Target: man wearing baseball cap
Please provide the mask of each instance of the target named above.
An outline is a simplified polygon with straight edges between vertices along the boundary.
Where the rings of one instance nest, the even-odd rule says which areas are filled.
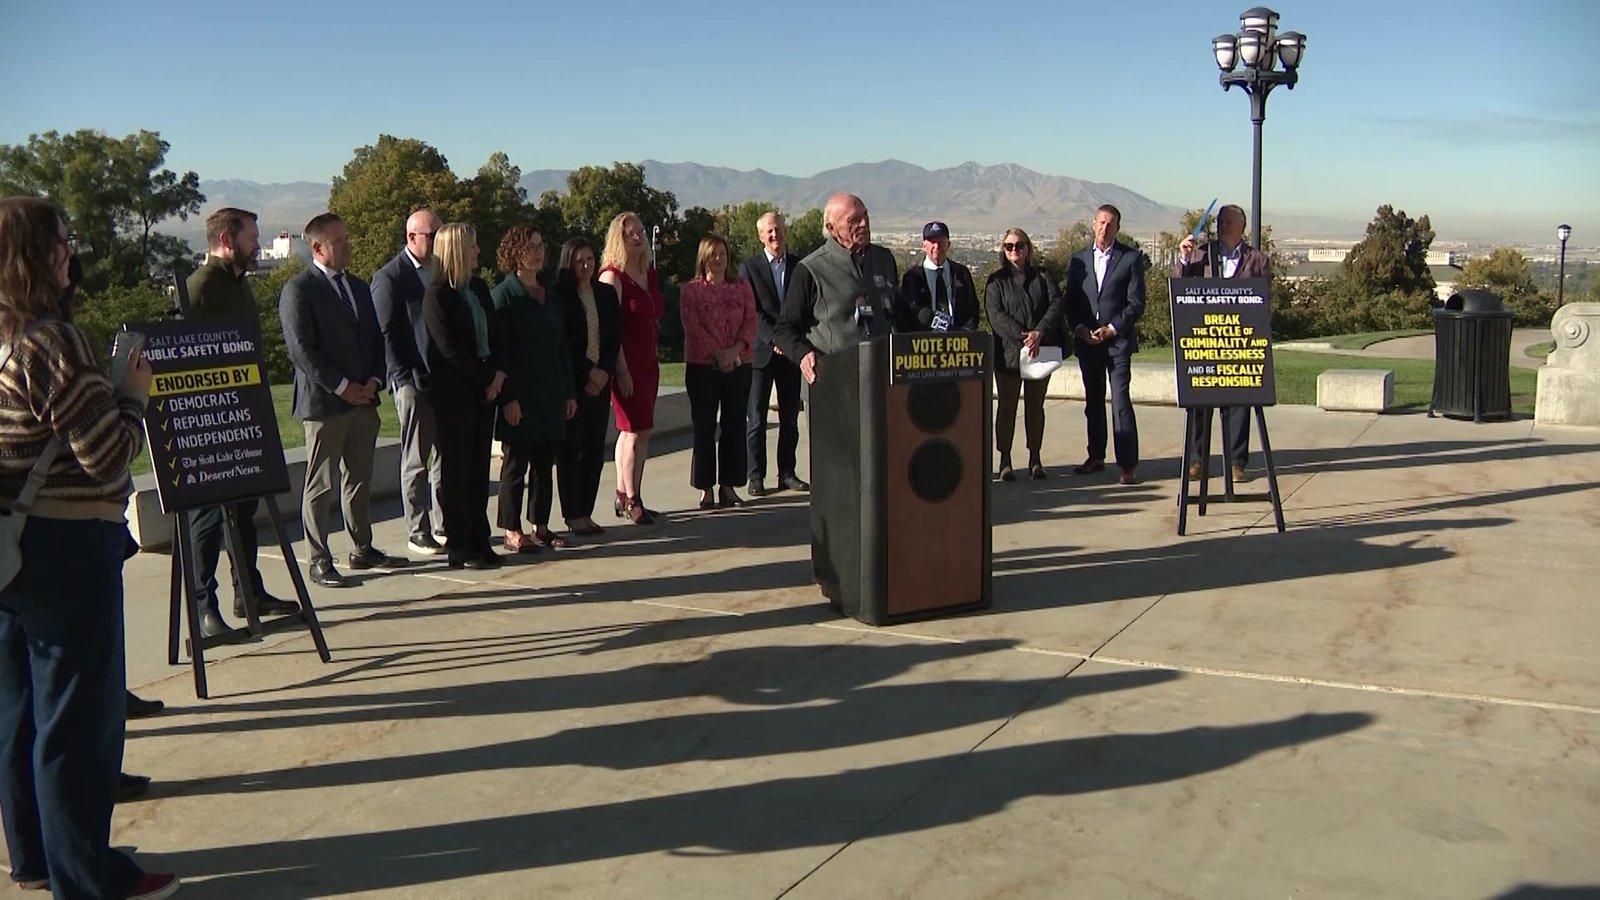
[[[949,259],[950,233],[943,221],[931,221],[923,227],[923,246],[925,253],[923,264],[908,269],[901,280],[896,313],[897,331],[976,330],[978,326],[978,301],[971,272],[966,266]]]

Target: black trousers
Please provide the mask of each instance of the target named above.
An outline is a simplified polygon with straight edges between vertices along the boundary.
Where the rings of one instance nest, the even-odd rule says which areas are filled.
[[[800,406],[802,376],[798,366],[787,358],[774,353],[765,367],[753,369],[747,414],[746,446],[748,458],[748,480],[765,479],[767,473],[766,460],[766,431],[767,415],[773,388],[777,389],[778,415],[778,438],[776,452],[776,473],[779,478],[796,475],[797,451],[799,440],[798,415]]]
[[[1221,434],[1226,440],[1226,444],[1219,447],[1219,452],[1228,453],[1228,465],[1244,468],[1247,464],[1252,410],[1247,407],[1222,407],[1221,411]],[[1207,449],[1201,445],[1200,425],[1203,417],[1210,418],[1213,408],[1201,408],[1190,411],[1194,421],[1194,426],[1189,435],[1191,462],[1201,462]],[[1213,435],[1213,446],[1218,446],[1217,435]]]
[[[717,485],[732,487],[744,484],[747,472],[746,449],[746,415],[749,401],[752,367],[748,364],[738,366],[730,372],[720,372],[713,365],[690,364],[685,367],[685,386],[689,397],[694,436],[691,469],[691,485],[706,491]]]
[[[1140,461],[1136,420],[1130,394],[1131,376],[1131,354],[1126,352],[1111,352],[1103,347],[1084,346],[1079,344],[1077,355],[1085,389],[1085,413],[1087,429],[1087,455],[1094,459],[1106,459],[1107,431],[1105,399],[1108,379],[1111,393],[1112,430],[1116,465],[1122,469],[1135,469]]]
[[[491,552],[487,514],[490,452],[492,441],[494,408],[484,401],[481,393],[451,384],[440,384],[437,379],[428,394],[435,412],[438,429],[436,448],[441,462],[441,483],[438,488],[450,561],[462,561]]]
[[[259,503],[259,499],[249,499],[229,505],[200,508],[190,515],[199,571],[198,606],[216,612],[218,608],[216,572],[226,537],[225,508],[233,509],[238,521],[240,537],[239,557],[230,556],[233,571],[232,578],[234,592],[238,595],[241,571],[247,572],[259,597],[266,592],[257,565],[258,538],[254,519]]]
[[[1025,442],[1030,455],[1030,462],[1039,459],[1045,422],[1044,409],[1048,380],[1024,380],[1018,372],[995,369],[998,406],[995,421],[996,450],[1004,456],[1009,456],[1013,444],[1019,393],[1024,401]]]
[[[528,493],[526,510],[528,518],[534,526],[543,528],[548,526],[553,501],[554,485],[552,474],[561,442],[551,441],[538,443],[502,442],[502,462],[499,480],[498,505],[498,527],[507,530],[523,531],[520,510],[531,470],[533,487]]]
[[[605,440],[611,409],[609,387],[593,398],[581,389],[578,393],[576,414],[567,424],[567,436],[560,446],[557,459],[557,480],[563,517],[569,521],[592,516],[605,461]]]

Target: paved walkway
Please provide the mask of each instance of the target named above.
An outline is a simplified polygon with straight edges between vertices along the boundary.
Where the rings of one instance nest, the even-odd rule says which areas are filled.
[[[1134,487],[1062,474],[1082,447],[1081,405],[1050,404],[1045,456],[1056,477],[995,486],[995,607],[985,613],[878,630],[833,617],[809,582],[804,501],[784,493],[737,510],[694,513],[683,440],[663,442],[648,469],[645,494],[670,517],[655,528],[619,527],[592,545],[481,576],[427,567],[371,577],[350,591],[316,593],[335,662],[321,665],[303,634],[283,636],[211,664],[212,701],[195,701],[186,670],[164,666],[166,557],[143,553],[129,565],[130,670],[142,693],[168,701],[167,715],[131,724],[126,767],[157,778],[152,798],[118,808],[114,837],[152,866],[182,872],[189,897],[1435,897],[1544,896],[1540,888],[1600,889],[1600,645],[1596,644],[1600,447],[1595,431],[1276,408],[1270,414],[1290,531],[1274,534],[1263,502],[1216,508],[1181,539],[1174,532],[1181,410],[1140,408],[1147,482]],[[380,547],[399,549],[401,525],[392,518],[378,525]],[[281,566],[269,585],[288,591]]]
[[[1285,342],[1278,346],[1282,349],[1308,349],[1314,352],[1384,358],[1435,359],[1435,336],[1425,335],[1396,338],[1377,342],[1360,349],[1342,349],[1319,346],[1316,339]],[[1544,363],[1544,359],[1528,356],[1526,351],[1531,345],[1553,341],[1549,328],[1522,328],[1513,330],[1509,361],[1513,367],[1539,369]]]

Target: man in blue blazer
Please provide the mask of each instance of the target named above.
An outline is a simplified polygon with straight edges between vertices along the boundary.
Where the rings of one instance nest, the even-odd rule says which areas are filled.
[[[1116,243],[1121,213],[1110,204],[1100,206],[1093,221],[1094,244],[1072,256],[1065,288],[1068,320],[1076,338],[1076,352],[1085,388],[1085,414],[1087,422],[1088,459],[1073,470],[1080,475],[1104,470],[1107,439],[1105,397],[1108,378],[1110,383],[1115,457],[1122,484],[1136,484],[1139,453],[1136,419],[1130,395],[1130,359],[1137,349],[1136,323],[1144,311],[1146,258],[1140,251]]]
[[[421,309],[426,286],[432,276],[434,235],[443,227],[440,218],[429,209],[414,211],[405,222],[405,245],[397,255],[375,272],[370,289],[383,337],[387,366],[387,383],[393,397],[400,425],[401,458],[400,471],[401,496],[408,530],[408,551],[425,556],[436,556],[445,552],[435,537],[435,527],[443,524],[432,517],[439,514],[438,487],[441,476],[440,457],[436,450],[437,432],[433,407],[428,400],[428,367],[423,349],[427,344]]]
[[[312,218],[303,232],[312,249],[312,265],[287,281],[278,304],[285,344],[295,368],[293,414],[305,423],[307,462],[302,518],[310,549],[310,578],[324,587],[345,587],[350,583],[335,569],[327,538],[336,470],[343,468],[343,517],[354,547],[348,559],[352,568],[395,567],[406,564],[372,547],[370,487],[379,422],[377,410],[386,364],[381,332],[368,285],[344,270],[352,255],[346,226],[338,216],[328,213]]]

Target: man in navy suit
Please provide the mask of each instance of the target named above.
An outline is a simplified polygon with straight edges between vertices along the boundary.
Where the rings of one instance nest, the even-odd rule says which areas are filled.
[[[1104,470],[1107,439],[1105,397],[1108,378],[1110,383],[1115,457],[1122,484],[1136,484],[1139,455],[1136,419],[1130,395],[1130,359],[1137,349],[1136,323],[1144,311],[1146,259],[1141,252],[1118,244],[1116,238],[1120,228],[1120,212],[1110,204],[1100,206],[1093,221],[1094,243],[1071,257],[1065,293],[1068,317],[1076,338],[1076,352],[1085,388],[1085,414],[1087,422],[1088,459],[1073,470],[1080,475]]]
[[[310,549],[311,580],[324,587],[345,587],[350,583],[336,570],[327,542],[336,467],[343,469],[342,508],[346,529],[355,546],[348,559],[352,569],[402,566],[406,561],[390,557],[371,546],[370,485],[379,426],[378,397],[386,367],[382,335],[368,285],[345,271],[351,252],[347,228],[339,217],[328,212],[311,219],[303,233],[311,248],[314,264],[286,282],[279,306],[285,344],[295,368],[293,414],[305,423],[307,462],[302,518]]]
[[[926,223],[923,230],[924,261],[922,265],[908,268],[902,277],[896,308],[896,328],[901,331],[956,330],[977,330],[979,318],[977,297],[971,270],[949,258],[950,234],[947,226],[942,220]]]
[[[738,276],[751,284],[756,300],[758,331],[754,352],[752,381],[747,413],[748,493],[759,497],[769,493],[765,483],[767,413],[774,385],[778,392],[777,488],[808,492],[811,486],[797,475],[798,420],[801,392],[801,369],[774,344],[774,333],[789,277],[800,259],[786,249],[787,230],[783,217],[773,210],[758,218],[757,229],[764,250],[742,262]]]
[[[427,399],[428,367],[423,351],[426,341],[421,309],[426,286],[432,275],[434,237],[443,225],[440,218],[429,209],[414,211],[405,222],[405,246],[396,256],[375,272],[370,289],[383,336],[387,367],[387,382],[392,394],[400,424],[401,457],[400,480],[402,501],[408,529],[408,551],[425,556],[437,556],[445,551],[435,538],[435,522],[430,514],[440,510],[437,491],[440,478],[440,458],[435,449],[437,434],[433,408]]]

